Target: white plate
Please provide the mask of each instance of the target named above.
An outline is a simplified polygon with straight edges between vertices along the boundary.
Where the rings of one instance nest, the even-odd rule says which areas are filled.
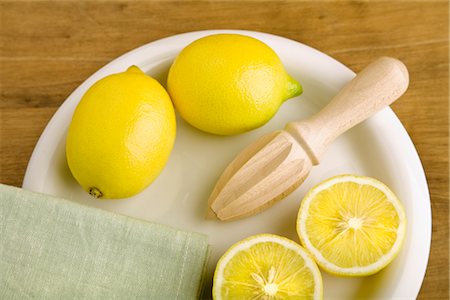
[[[29,163],[23,183],[24,188],[67,198],[78,202],[142,219],[171,225],[181,229],[202,232],[209,236],[212,252],[207,273],[206,292],[210,289],[212,274],[217,260],[234,242],[257,233],[275,233],[298,241],[295,229],[296,217],[301,199],[312,186],[331,176],[343,173],[351,173],[375,177],[387,184],[404,203],[408,220],[407,238],[399,257],[384,270],[373,276],[357,279],[338,278],[324,273],[324,297],[330,299],[370,298],[375,299],[412,299],[417,296],[426,270],[431,236],[431,215],[429,195],[423,169],[413,144],[403,126],[390,108],[385,109],[337,139],[324,156],[320,166],[314,167],[308,179],[291,195],[270,209],[256,216],[237,221],[226,223],[204,219],[209,194],[223,169],[239,151],[264,133],[283,128],[287,122],[302,119],[316,112],[328,102],[355,74],[345,66],[326,55],[300,43],[277,36],[255,32],[231,30],[213,30],[181,34],[147,44],[121,56],[92,75],[69,96],[50,121],[37,144]],[[100,201],[92,198],[82,190],[72,177],[65,159],[65,135],[74,110],[84,92],[97,80],[109,74],[123,71],[133,63],[164,84],[169,66],[178,52],[189,43],[203,36],[223,32],[240,33],[258,38],[270,46],[277,52],[290,74],[304,86],[303,95],[285,102],[274,118],[266,125],[249,133],[228,137],[209,135],[196,130],[177,117],[176,142],[168,164],[154,183],[142,193],[130,199],[118,201]]]

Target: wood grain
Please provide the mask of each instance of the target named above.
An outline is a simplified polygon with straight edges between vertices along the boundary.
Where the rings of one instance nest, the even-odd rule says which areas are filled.
[[[0,61],[1,157],[0,182],[20,187],[28,160],[41,132],[52,115],[70,93],[93,72],[120,54],[151,41],[178,33],[196,30],[225,28],[254,30],[272,33],[305,43],[331,55],[357,72],[378,56],[394,56],[405,62],[410,72],[410,87],[406,94],[393,107],[415,144],[424,166],[430,189],[433,215],[433,233],[431,253],[426,276],[420,294],[420,299],[448,299],[449,271],[448,248],[448,185],[449,179],[448,156],[448,97],[449,1],[383,1],[361,2],[349,1],[199,1],[125,1],[0,1]]]

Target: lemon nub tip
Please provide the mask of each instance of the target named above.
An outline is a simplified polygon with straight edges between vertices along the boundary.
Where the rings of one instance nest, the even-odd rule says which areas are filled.
[[[125,71],[129,73],[141,74],[145,74],[140,68],[135,65],[132,65]]]
[[[103,195],[103,193],[95,187],[90,187],[88,191],[90,195],[97,199],[102,197]]]
[[[301,84],[296,80],[289,75],[286,76],[288,76],[287,83],[285,100],[301,95],[303,91],[303,88]]]

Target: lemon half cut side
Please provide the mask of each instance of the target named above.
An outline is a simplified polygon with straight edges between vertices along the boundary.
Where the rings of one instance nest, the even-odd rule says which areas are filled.
[[[222,257],[218,262],[214,276],[213,291],[213,299],[322,299],[323,290],[321,274],[316,264],[310,255],[298,244],[286,238],[271,234],[259,234],[245,239],[234,244]]]
[[[344,276],[366,276],[376,273],[388,265],[396,256],[400,250],[406,234],[406,217],[402,204],[392,191],[384,184],[374,178],[351,175],[341,175],[329,179],[319,184],[310,190],[303,200],[298,214],[297,225],[297,231],[302,244],[312,255],[320,267],[332,274]]]

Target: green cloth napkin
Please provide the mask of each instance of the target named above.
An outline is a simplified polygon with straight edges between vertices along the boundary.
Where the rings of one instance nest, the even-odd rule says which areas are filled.
[[[204,269],[209,252],[206,236],[200,234],[178,230],[164,225],[151,223],[85,206],[69,201],[0,184],[0,299],[168,299],[194,299],[198,297]]]

